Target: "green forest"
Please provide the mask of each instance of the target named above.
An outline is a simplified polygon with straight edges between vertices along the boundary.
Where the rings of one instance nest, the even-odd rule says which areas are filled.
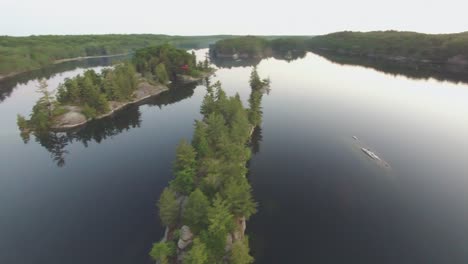
[[[34,107],[29,120],[22,116],[18,116],[18,125],[21,131],[32,131],[41,132],[48,131],[54,123],[55,118],[67,112],[66,106],[79,106],[82,114],[88,119],[92,119],[110,110],[110,102],[117,102],[124,103],[133,100],[140,83],[159,84],[164,85],[176,81],[179,74],[199,77],[203,72],[212,71],[206,63],[196,63],[197,59],[194,54],[167,44],[158,46],[144,48],[136,51],[132,60],[118,65],[112,68],[107,68],[98,73],[93,70],[89,70],[73,78],[69,78],[59,85],[55,99],[47,89],[45,82],[41,82],[39,91],[42,95]],[[182,66],[188,67],[183,70]]]
[[[340,32],[312,38],[307,41],[307,48],[311,50],[318,49],[337,51],[353,55],[380,56],[400,56],[417,59],[443,62],[447,62],[452,57],[461,55],[468,58],[468,32],[453,34],[426,34],[411,32],[387,31],[378,31],[374,32]]]
[[[261,110],[262,88],[270,83],[260,79],[255,68],[250,76],[251,94],[248,109],[244,108],[238,94],[231,97],[227,96],[219,82],[208,88],[200,110],[204,118],[195,122],[195,129],[191,144],[184,140],[177,147],[173,171],[174,178],[162,193],[157,204],[161,221],[168,229],[166,240],[153,245],[149,256],[161,263],[173,263],[177,255],[184,251],[183,263],[209,264],[214,263],[248,264],[253,262],[253,258],[249,253],[248,237],[244,235],[243,222],[256,212],[257,205],[252,196],[252,189],[246,177],[247,171],[246,164],[252,154],[247,144],[250,139],[253,129],[261,123]],[[188,228],[193,236],[188,245],[181,247],[180,238]]]
[[[40,68],[52,64],[58,60],[71,58],[131,53],[138,49],[146,47],[159,45],[167,43],[180,48],[202,48],[221,39],[231,37],[226,35],[208,36],[176,36],[143,34],[134,34],[130,35],[51,35],[22,37],[0,36],[0,76],[14,73],[27,71]]]
[[[247,54],[251,57],[266,57],[276,54],[284,54],[289,51],[328,51],[351,55],[365,56],[386,58],[397,57],[405,57],[411,59],[445,63],[457,56],[461,57],[468,61],[468,32],[453,34],[426,34],[411,32],[387,31],[378,31],[374,32],[339,32],[320,36],[308,37],[282,37],[269,40],[265,38],[250,36],[232,38],[220,40],[211,46],[213,55],[220,54],[231,55],[236,53],[239,54]]]

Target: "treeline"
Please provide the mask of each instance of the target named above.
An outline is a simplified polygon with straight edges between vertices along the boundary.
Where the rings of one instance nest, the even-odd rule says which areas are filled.
[[[177,149],[173,172],[175,177],[163,192],[157,204],[161,221],[168,229],[166,240],[153,245],[150,256],[161,263],[174,263],[178,257],[183,263],[196,263],[200,264],[223,263],[248,264],[253,262],[253,257],[249,253],[248,237],[244,235],[246,219],[256,212],[256,204],[252,196],[252,189],[246,177],[247,172],[246,163],[250,158],[251,153],[247,145],[254,127],[261,123],[261,89],[269,83],[260,80],[255,69],[251,78],[252,93],[249,101],[250,109],[244,108],[238,94],[232,97],[228,97],[218,81],[214,86],[209,86],[201,107],[203,119],[195,122],[195,129],[191,144],[182,140]]]
[[[293,56],[295,51],[328,51],[348,55],[364,56],[394,60],[411,60],[424,62],[468,64],[468,32],[452,34],[426,34],[411,32],[387,31],[378,31],[374,32],[339,32],[320,36],[310,37],[284,37],[268,40],[265,38],[249,36],[221,40],[211,46],[211,51],[214,57],[230,56],[236,54],[242,57],[243,54],[249,55],[245,57],[266,57],[278,55]]]
[[[190,53],[184,50],[176,48],[168,44],[145,48],[136,51],[132,60],[138,72],[142,74],[144,77],[152,79],[161,83],[166,83],[169,81],[175,81],[178,74],[187,74],[191,76],[199,76],[203,70],[208,70],[208,66],[207,62],[199,64],[197,60],[194,52]]]
[[[329,50],[351,55],[378,56],[400,56],[413,59],[426,60],[437,62],[447,62],[452,58],[456,56],[463,56],[468,60],[468,32],[453,34],[426,34],[411,32],[387,31],[378,31],[374,32],[341,32],[315,37],[307,41],[307,48],[312,50],[315,49]]]
[[[136,34],[132,35],[66,35],[62,36],[54,35],[38,36],[20,37],[0,36],[0,76],[18,72],[22,72],[40,68],[52,64],[57,60],[80,57],[110,55],[115,54],[130,53],[141,48],[168,43],[181,48],[196,48],[207,47],[218,40],[229,37],[220,35],[216,36],[169,36],[167,35]]]
[[[21,131],[25,132],[32,131],[41,132],[48,131],[54,123],[55,118],[67,112],[72,106],[77,107],[88,120],[110,111],[110,102],[125,103],[133,100],[140,83],[159,84],[165,85],[170,81],[175,81],[178,74],[198,75],[202,72],[210,70],[206,63],[197,64],[195,54],[191,54],[184,50],[178,49],[168,44],[158,46],[137,50],[132,61],[117,65],[113,68],[107,68],[98,73],[93,70],[88,70],[82,75],[66,79],[64,83],[59,85],[55,99],[48,91],[45,82],[41,82],[40,92],[43,94],[34,107],[29,120],[22,116],[18,116],[18,125]]]
[[[285,37],[271,38],[252,36],[243,36],[220,40],[210,47],[212,54],[216,57],[220,57],[231,56],[235,54],[241,57],[258,58],[273,56],[275,53],[284,54],[289,51],[297,51],[305,49],[305,41],[310,37]]]

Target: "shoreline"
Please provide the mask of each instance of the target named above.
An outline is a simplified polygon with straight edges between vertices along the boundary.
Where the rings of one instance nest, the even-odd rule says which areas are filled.
[[[0,81],[25,73],[33,71],[42,69],[52,65],[60,64],[65,62],[76,61],[97,58],[109,58],[113,57],[124,56],[129,54],[131,53],[122,53],[118,54],[108,55],[92,56],[78,57],[62,59],[56,60],[49,64],[45,65],[45,66],[22,71],[12,72],[5,74],[4,75],[0,74]]]
[[[119,54],[108,55],[90,56],[79,57],[69,58],[56,60],[51,64],[59,64],[64,62],[75,61],[83,60],[87,59],[100,58],[106,58],[122,56],[128,55],[131,53],[121,53]]]
[[[359,58],[364,58],[373,59],[391,62],[398,63],[417,63],[423,65],[430,65],[453,66],[464,67],[468,66],[468,60],[461,55],[454,56],[445,60],[437,60],[426,58],[418,58],[399,55],[379,54],[364,53],[360,53],[344,50],[338,50],[326,48],[318,48],[312,49],[310,51],[317,54],[326,53],[334,55],[338,55]]]
[[[53,126],[51,126],[51,130],[56,131],[64,131],[81,127],[94,120],[98,120],[112,115],[130,105],[138,103],[167,91],[170,89],[167,85],[159,84],[150,84],[144,81],[139,84],[139,88],[135,92],[135,99],[125,102],[110,101],[110,110],[107,112],[99,115],[94,118],[86,118],[81,112],[81,106],[63,106],[69,110],[69,111],[57,117]],[[197,82],[215,73],[215,69],[205,73],[198,77],[194,77],[183,75],[179,75],[180,83],[190,83]],[[69,116],[79,117],[78,122]]]
[[[99,120],[108,117],[121,110],[133,104],[135,104],[144,101],[144,100],[158,95],[164,92],[169,90],[169,87],[165,86],[166,85],[161,85],[158,90],[154,91],[150,94],[144,96],[127,102],[110,102],[113,103],[120,104],[113,107],[112,106],[108,113],[104,113],[96,117],[91,119],[87,119],[84,121],[72,124],[56,125],[52,126],[50,130],[57,131],[61,131],[78,128],[94,120]],[[71,111],[66,113],[66,114],[71,113]]]

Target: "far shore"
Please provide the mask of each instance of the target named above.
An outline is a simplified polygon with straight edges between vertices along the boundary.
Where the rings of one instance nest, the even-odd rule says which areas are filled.
[[[32,69],[23,71],[13,72],[5,74],[4,75],[0,74],[0,81],[1,81],[5,79],[13,77],[20,74],[40,69],[51,65],[58,64],[66,62],[83,60],[87,59],[100,58],[106,58],[122,56],[128,55],[131,53],[119,53],[121,54],[104,55],[96,56],[92,56],[78,57],[62,59],[53,61],[52,64],[45,65],[45,66]]]
[[[108,55],[92,56],[88,56],[80,57],[69,58],[57,60],[54,61],[53,64],[57,64],[70,61],[75,61],[87,59],[100,58],[105,58],[123,56],[131,54],[129,53],[122,53],[118,54]]]

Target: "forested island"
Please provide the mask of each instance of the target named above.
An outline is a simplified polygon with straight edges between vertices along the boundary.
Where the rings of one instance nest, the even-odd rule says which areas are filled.
[[[180,82],[184,83],[197,81],[212,73],[213,69],[209,67],[207,61],[198,63],[194,54],[167,44],[145,48],[136,51],[132,60],[118,65],[113,68],[107,68],[98,73],[93,70],[89,70],[71,79],[67,79],[58,87],[56,97],[50,93],[45,82],[41,80],[39,90],[42,95],[34,107],[29,120],[22,116],[18,116],[18,125],[24,137],[31,132],[43,133],[52,130],[58,130],[78,127],[93,119],[98,119],[110,115],[131,103],[135,103],[160,93],[169,89],[167,85],[172,82]]]
[[[123,35],[113,34],[111,35],[66,35],[62,36],[56,35],[32,36],[24,37],[0,36],[0,79],[20,73],[44,67],[52,64],[75,59],[81,59],[89,57],[98,57],[132,53],[138,49],[151,46],[155,46],[165,44],[170,44],[179,48],[202,48],[221,39],[231,37],[227,35],[203,36],[178,36],[143,34],[137,34]]]
[[[246,164],[252,153],[247,145],[255,127],[259,126],[262,118],[261,103],[264,90],[269,84],[269,80],[261,80],[254,67],[250,80],[251,92],[248,109],[244,108],[238,94],[229,98],[219,83],[207,87],[207,92],[201,107],[202,120],[195,121],[195,129],[191,144],[183,140],[177,148],[173,172],[175,177],[161,195],[157,205],[162,223],[167,227],[163,240],[153,245],[150,255],[158,263],[195,263],[199,264],[220,263],[247,264],[254,262],[250,254],[248,238],[245,234],[246,220],[256,212],[257,205],[253,199],[251,187],[246,177],[247,171]]]

